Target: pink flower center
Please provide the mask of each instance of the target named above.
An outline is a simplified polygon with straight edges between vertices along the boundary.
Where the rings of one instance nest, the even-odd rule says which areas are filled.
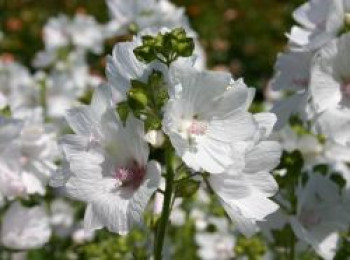
[[[146,170],[144,166],[140,166],[136,161],[132,161],[128,166],[124,167],[117,167],[115,171],[115,178],[119,181],[120,181],[122,186],[126,186],[130,187],[130,186],[135,189],[137,189],[141,184],[144,179],[146,172]]]
[[[305,88],[307,87],[309,82],[308,79],[298,78],[294,79],[293,80],[293,84],[297,86],[299,88]]]
[[[320,223],[321,221],[321,216],[314,211],[316,210],[310,209],[303,209],[299,218],[304,227],[309,228],[314,226]]]
[[[190,124],[187,130],[188,132],[189,133],[195,135],[204,135],[207,129],[207,123],[194,119]]]
[[[347,98],[350,98],[350,80],[348,80],[346,81],[341,86],[341,91],[343,95]]]

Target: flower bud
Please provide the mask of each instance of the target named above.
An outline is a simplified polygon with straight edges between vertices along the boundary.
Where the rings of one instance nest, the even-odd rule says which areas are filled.
[[[350,13],[345,13],[344,20],[346,26],[350,26]]]
[[[144,137],[145,141],[152,145],[153,147],[158,148],[162,146],[165,140],[165,137],[162,131],[160,130],[151,130],[147,132]]]

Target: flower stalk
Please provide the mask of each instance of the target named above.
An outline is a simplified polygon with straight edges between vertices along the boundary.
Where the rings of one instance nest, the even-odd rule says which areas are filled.
[[[171,203],[173,194],[174,184],[174,179],[175,173],[174,175],[173,158],[173,152],[169,149],[165,152],[166,162],[166,182],[164,194],[164,200],[163,202],[161,216],[158,223],[156,230],[154,246],[154,260],[162,260],[162,252],[166,231],[171,210]]]

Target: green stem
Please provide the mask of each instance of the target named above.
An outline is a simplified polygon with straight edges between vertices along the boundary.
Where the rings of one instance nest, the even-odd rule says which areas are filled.
[[[166,151],[166,163],[167,169],[166,184],[164,194],[164,198],[162,210],[160,219],[157,226],[155,241],[154,248],[154,260],[162,260],[162,250],[168,222],[171,210],[171,205],[174,183],[174,174],[172,162],[172,151]]]
[[[295,236],[292,230],[290,237],[290,245],[289,258],[290,260],[294,260],[295,258]]]
[[[46,121],[47,115],[47,108],[46,95],[47,89],[46,82],[44,79],[41,83],[40,96],[40,105],[42,106],[43,110],[43,115]]]

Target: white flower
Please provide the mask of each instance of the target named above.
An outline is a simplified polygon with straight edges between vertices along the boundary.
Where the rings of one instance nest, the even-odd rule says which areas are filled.
[[[39,248],[49,241],[51,235],[51,231],[48,216],[43,206],[38,206],[30,208],[23,207],[19,202],[14,202],[11,206],[6,212],[3,218],[1,232],[1,241],[3,245],[9,248],[14,249],[30,249]]]
[[[84,53],[80,51],[73,51],[68,54],[67,59],[64,63],[57,63],[55,68],[51,70],[49,74],[44,76],[42,81],[45,86],[46,107],[48,116],[56,119],[64,116],[65,111],[79,104],[78,99],[84,95],[90,88],[95,88],[95,83],[92,82],[93,78],[90,74],[88,65],[86,61]]]
[[[127,91],[131,88],[131,80],[133,79],[141,81],[146,82],[151,71],[148,67],[151,67],[139,61],[134,54],[133,51],[135,48],[141,45],[141,40],[135,36],[133,42],[124,42],[116,44],[113,49],[113,53],[107,57],[106,75],[107,75],[109,85],[111,86],[114,91],[117,100],[115,101],[120,101],[126,98]]]
[[[139,32],[152,28],[158,31],[162,28],[167,28],[172,29],[181,27],[185,29],[188,35],[194,39],[195,45],[194,55],[197,57],[195,67],[199,69],[204,69],[206,61],[205,53],[197,39],[197,35],[190,26],[188,19],[185,14],[184,8],[179,8],[175,6],[167,0],[131,0],[127,2],[120,0],[106,0],[111,15],[113,19],[109,26],[116,28],[113,34],[118,35],[127,34],[129,30],[133,27]]]
[[[25,110],[17,111],[14,117],[23,120],[23,127],[21,130],[19,138],[19,158],[17,158],[22,173],[21,174],[30,178],[32,183],[37,183],[38,187],[31,189],[27,187],[29,194],[37,192],[41,194],[45,194],[45,187],[47,184],[51,173],[56,170],[55,160],[58,158],[58,149],[56,141],[56,135],[55,131],[51,126],[44,123],[42,118],[42,114],[40,108],[35,110]]]
[[[155,27],[166,27],[170,28],[181,27],[189,27],[188,21],[184,14],[184,9],[175,7],[174,5],[167,0],[163,0],[159,1],[155,0],[146,0],[142,1],[138,0],[125,1],[119,0],[107,0],[107,4],[112,17],[118,24],[122,25],[121,30],[116,33],[125,34],[131,25],[135,25],[138,30],[141,31],[146,28]]]
[[[312,100],[316,111],[319,115],[319,117],[316,122],[322,133],[335,140],[344,144],[350,137],[349,133],[350,119],[349,113],[350,109],[350,69],[348,65],[348,60],[350,57],[350,53],[349,49],[350,45],[350,34],[345,34],[338,39],[331,42],[319,51],[316,56],[312,67],[310,87]],[[339,130],[339,124],[342,124],[342,128]]]
[[[143,140],[144,134],[143,123],[131,116],[127,120],[125,126],[117,117],[113,108],[109,109],[111,102],[111,95],[107,88],[98,88],[91,105],[70,110],[66,118],[70,126],[76,134],[65,136],[62,141],[62,146],[71,174],[65,186],[68,193],[73,197],[88,203],[85,214],[84,223],[86,229],[91,230],[106,227],[111,231],[121,234],[126,234],[134,224],[140,224],[142,220],[142,213],[154,191],[158,188],[160,177],[160,168],[157,162],[153,161],[148,162],[149,149],[147,143]]]
[[[99,54],[103,51],[104,33],[104,29],[102,25],[98,24],[94,17],[89,15],[81,14],[77,14],[73,19],[71,23],[69,28],[69,32],[72,38],[72,43],[79,48],[90,50],[94,53]]]
[[[55,227],[66,229],[68,229],[72,227],[74,223],[74,210],[71,205],[67,202],[61,199],[55,199],[51,204],[51,224]]]
[[[34,81],[27,68],[16,62],[12,61],[4,61],[0,60],[0,110],[8,106],[13,110],[20,108],[27,107],[33,107],[38,104],[39,91]]]
[[[15,111],[14,117],[18,120],[1,118],[0,121],[0,167],[2,170],[0,174],[0,194],[10,199],[19,196],[23,197],[29,194],[37,193],[42,195],[45,194],[45,187],[48,181],[50,173],[56,170],[54,162],[56,160],[58,153],[56,142],[56,136],[53,130],[42,122],[40,109],[36,110],[26,110]]]
[[[257,231],[257,221],[264,221],[266,216],[276,211],[278,207],[270,198],[277,192],[278,188],[277,184],[269,172],[279,163],[279,159],[281,152],[280,146],[277,142],[269,141],[262,141],[247,148],[241,159],[243,166],[239,165],[232,165],[225,173],[216,175],[211,175],[209,181],[214,191],[219,197],[221,203],[229,216],[243,234],[250,236]]]
[[[73,232],[72,237],[72,239],[75,243],[80,244],[84,244],[82,243],[88,242],[93,240],[95,236],[95,233],[96,232],[87,230],[82,227],[80,227],[84,225],[82,224]]]
[[[306,91],[300,91],[295,93],[290,96],[277,101],[274,104],[270,111],[276,115],[278,120],[275,126],[274,125],[275,130],[279,130],[283,128],[288,122],[288,121],[292,115],[297,115],[303,122],[311,119],[314,115],[314,110],[309,101],[309,97],[310,95],[308,90]]]
[[[105,27],[97,22],[94,17],[84,14],[77,14],[72,20],[65,15],[62,14],[58,16],[50,18],[50,19],[44,27],[43,32],[46,54],[50,53],[50,51],[56,51],[61,48],[67,47],[71,44],[76,47],[85,50],[89,50],[97,54],[101,53],[103,48],[103,42],[106,36],[105,33]]]
[[[69,43],[69,36],[70,38],[69,31],[69,20],[67,16],[61,14],[57,17],[52,17],[43,28],[43,33],[44,41],[46,49],[56,49],[58,48],[67,46]]]
[[[252,115],[247,112],[247,107],[251,100],[253,95],[253,90],[246,87],[242,81],[232,81],[230,74],[225,73],[204,71],[200,72],[189,66],[172,66],[170,69],[170,81],[173,89],[166,107],[163,122],[163,130],[170,138],[171,142],[177,153],[187,165],[197,172],[202,170],[212,173],[221,173],[229,166],[233,164],[234,160],[232,153],[232,143],[235,142],[245,141],[251,138],[257,132],[257,125]]]
[[[274,90],[290,90],[295,92],[299,91],[303,91],[307,89],[309,84],[310,74],[311,60],[314,54],[310,52],[297,52],[287,51],[287,52],[279,54],[275,66],[275,74],[274,78],[271,83]]]
[[[299,150],[303,156],[304,168],[308,169],[315,165],[320,164],[331,164],[337,162],[345,162],[349,161],[350,149],[346,146],[336,142],[330,138],[329,138],[323,142],[320,141],[315,134],[310,133],[306,133],[302,134],[298,133],[289,126],[287,126],[274,134],[274,140],[278,141],[282,145],[283,149],[289,152]]]
[[[214,260],[218,259],[223,260],[228,260],[233,258],[234,254],[235,238],[231,231],[229,232],[227,220],[226,222],[225,219],[219,219],[215,225],[218,229],[218,231],[212,233],[208,232],[200,232],[196,234],[195,239],[199,247],[198,252],[200,259],[207,260]]]
[[[297,211],[296,215],[291,217],[290,220],[293,230],[298,238],[311,245],[318,254],[325,259],[333,259],[335,254],[339,237],[337,232],[346,230],[348,225],[349,215],[344,209],[345,204],[343,199],[340,195],[338,186],[326,177],[316,173],[309,174],[309,179],[305,187],[299,186],[297,190],[298,202]]]
[[[289,36],[291,43],[295,49],[310,50],[314,50],[319,48],[330,40],[334,39],[345,24],[346,20],[346,15],[350,10],[350,3],[346,0],[323,1],[321,0],[311,0],[304,4],[293,12],[294,19],[298,22],[300,26],[294,26]]]
[[[275,65],[275,74],[271,83],[273,90],[279,90],[281,95],[288,91],[288,96],[275,101],[271,110],[271,112],[276,113],[278,121],[275,126],[275,130],[279,130],[284,126],[285,126],[291,115],[298,115],[304,122],[313,116],[313,110],[309,102],[309,91],[310,71],[311,63],[313,56],[313,52],[298,52],[288,51],[279,55]]]

